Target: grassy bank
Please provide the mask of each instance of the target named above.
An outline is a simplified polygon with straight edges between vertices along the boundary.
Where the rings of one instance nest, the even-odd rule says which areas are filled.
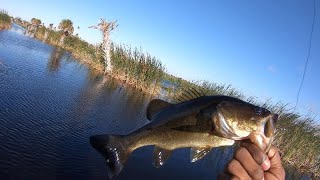
[[[35,38],[36,38],[54,46],[59,46],[71,52],[75,58],[92,66],[99,70],[103,69],[100,62],[95,49],[95,46],[90,44],[86,41],[82,40],[77,36],[67,36],[64,41],[64,45],[59,45],[60,40],[63,33],[60,31],[51,30],[43,26],[40,26],[35,33]],[[45,36],[46,32],[48,34],[46,38]]]
[[[10,29],[11,27],[11,19],[7,12],[4,10],[0,10],[0,30]]]
[[[236,89],[226,85],[220,85],[206,81],[190,82],[178,77],[165,73],[164,67],[159,60],[147,53],[145,53],[141,50],[124,45],[113,44],[111,48],[111,59],[113,67],[113,72],[107,75],[114,78],[121,82],[145,93],[154,94],[159,94],[161,83],[164,79],[175,85],[165,89],[168,91],[168,99],[173,99],[181,93],[181,89],[193,88],[208,94],[216,95],[217,94],[222,94],[237,97],[255,104],[266,107],[272,111],[280,115],[277,126],[277,130],[274,144],[279,148],[282,158],[284,164],[289,164],[302,172],[310,173],[310,176],[320,177],[320,129],[309,117],[302,117],[296,113],[289,110],[282,103],[273,104],[269,102],[258,102],[255,98],[245,96]],[[64,32],[41,26],[35,30],[34,37],[49,44],[61,47],[71,52],[75,58],[102,72],[104,71],[105,66],[103,57],[104,53],[101,49],[100,45],[93,45],[81,39],[80,37],[71,35],[66,36],[63,44],[59,43]],[[22,24],[26,27],[26,23]]]
[[[144,54],[142,50],[135,49],[131,49],[129,46],[112,44],[111,49],[111,55],[112,59],[113,69],[112,73],[107,75],[119,80],[119,82],[125,83],[145,93],[152,94],[157,94],[160,89],[160,83],[163,78],[164,68],[160,61],[148,54]],[[81,62],[85,63],[99,71],[103,72],[105,66],[103,58],[104,53],[99,45],[93,45],[83,40],[77,36],[67,36],[64,41],[64,43],[60,46],[60,40],[63,33],[62,31],[57,31],[41,26],[36,31],[34,37],[40,40],[52,45],[61,47],[71,52],[73,56]],[[47,32],[47,36],[45,35]]]

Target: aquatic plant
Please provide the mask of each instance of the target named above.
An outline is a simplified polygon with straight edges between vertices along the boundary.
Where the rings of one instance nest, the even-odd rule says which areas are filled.
[[[132,51],[131,47],[125,45],[121,45],[111,44],[111,58],[113,66],[113,71],[111,75],[127,83],[132,85],[136,88],[148,93],[153,94],[157,94],[160,89],[160,83],[163,79],[164,73],[164,67],[159,60],[147,53],[145,53],[140,49],[134,48]]]
[[[312,175],[320,177],[320,128],[316,124],[312,118],[308,117],[303,117],[300,115],[289,111],[280,106],[276,108],[278,108],[280,116],[278,123],[278,130],[276,134],[275,145],[279,148],[283,161],[293,166],[303,172],[312,173]]]
[[[0,30],[8,29],[11,28],[11,20],[10,16],[9,16],[7,11],[3,10],[0,10]]]
[[[103,61],[96,51],[96,47],[93,45],[81,39],[80,37],[76,36],[69,36],[65,38],[65,42],[63,46],[66,50],[71,51],[74,57],[85,63],[90,65],[91,66],[95,69],[102,71],[104,70],[103,65]]]

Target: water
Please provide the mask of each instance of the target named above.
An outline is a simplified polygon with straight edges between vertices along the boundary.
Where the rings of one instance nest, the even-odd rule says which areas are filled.
[[[104,79],[96,73],[73,59],[69,53],[31,38],[24,35],[24,30],[15,24],[11,30],[0,32],[0,171],[0,179],[108,179],[104,159],[89,145],[89,137],[98,134],[126,134],[142,126],[148,122],[145,116],[146,107],[151,98],[138,93],[121,86],[111,79]],[[211,152],[203,159],[194,163],[189,163],[189,149],[180,149],[175,151],[164,166],[160,168],[153,167],[152,162],[153,147],[149,146],[137,150],[132,153],[125,167],[117,179],[215,179],[217,175],[224,167],[233,154],[233,148],[216,149]]]

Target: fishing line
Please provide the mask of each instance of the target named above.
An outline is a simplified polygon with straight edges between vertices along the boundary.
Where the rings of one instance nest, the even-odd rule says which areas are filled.
[[[306,72],[309,61],[310,53],[311,51],[312,37],[314,29],[315,20],[316,14],[316,6],[315,8],[316,3],[315,0],[314,0],[313,13],[313,19],[311,31],[309,39],[309,43],[307,59],[306,60],[303,73],[302,80],[300,84],[300,86],[297,94],[296,101],[293,111],[295,111],[299,100],[299,96],[302,88],[305,77]]]

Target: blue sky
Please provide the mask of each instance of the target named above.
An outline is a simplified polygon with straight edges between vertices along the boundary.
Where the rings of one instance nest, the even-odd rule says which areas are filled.
[[[101,17],[111,20],[117,20],[119,25],[112,35],[113,42],[129,44],[134,47],[140,47],[162,61],[169,73],[191,80],[206,80],[226,84],[230,84],[247,94],[258,97],[262,101],[271,98],[273,102],[281,101],[289,104],[289,108],[294,106],[297,93],[300,84],[307,55],[313,15],[313,0],[253,1],[246,0],[240,1],[235,0],[225,1],[172,1],[168,0],[156,1],[140,0],[132,1],[128,0],[124,1],[65,1],[61,0],[51,1],[31,0],[27,1],[9,0],[0,0],[0,9],[6,9],[11,15],[16,16],[29,20],[33,17],[40,18],[46,25],[53,22],[55,27],[63,19],[68,18],[73,21],[75,27],[79,26],[81,30],[76,30],[82,38],[92,43],[99,42],[101,38],[100,32],[86,27],[97,24]],[[312,42],[311,53],[304,84],[299,99],[298,110],[305,114],[310,108],[315,116],[320,113],[320,85],[319,81],[320,73],[319,69],[320,65],[320,2],[316,2],[316,18]]]

